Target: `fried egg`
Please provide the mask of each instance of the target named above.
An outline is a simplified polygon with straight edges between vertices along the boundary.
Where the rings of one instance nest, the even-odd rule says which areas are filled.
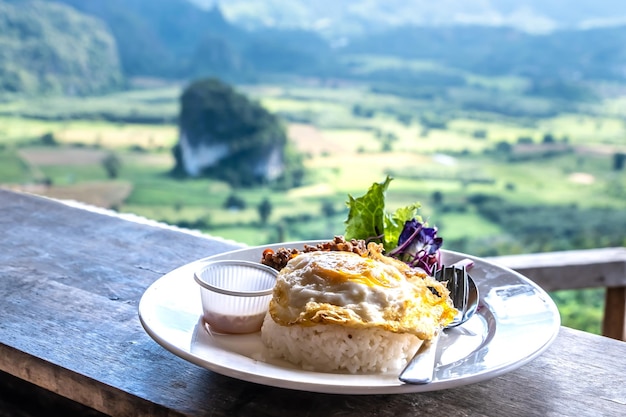
[[[362,256],[351,252],[333,251],[317,251],[301,253],[291,259],[279,273],[270,305],[269,312],[275,322],[284,326],[312,326],[322,324],[335,324],[350,328],[378,328],[397,333],[411,333],[423,340],[430,340],[439,330],[452,321],[456,313],[445,285],[428,276],[424,271],[412,268],[398,260],[382,255],[382,247],[370,242],[368,255]]]

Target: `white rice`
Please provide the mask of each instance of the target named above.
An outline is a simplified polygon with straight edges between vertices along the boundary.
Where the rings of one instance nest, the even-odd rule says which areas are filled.
[[[307,370],[322,372],[376,373],[400,370],[417,351],[422,342],[417,336],[410,334],[399,334],[376,328],[354,329],[332,324],[322,324],[311,326],[283,326],[275,323],[268,312],[264,320],[261,337],[271,356],[284,359]]]

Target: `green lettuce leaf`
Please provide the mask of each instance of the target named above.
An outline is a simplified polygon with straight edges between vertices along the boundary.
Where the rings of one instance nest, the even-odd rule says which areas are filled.
[[[363,196],[356,198],[348,194],[349,199],[347,203],[349,210],[348,216],[346,220],[345,238],[348,240],[353,239],[363,239],[381,243],[383,238],[384,232],[385,198],[385,193],[392,178],[388,177],[383,183],[374,183]]]
[[[398,209],[392,214],[385,212],[385,194],[392,179],[388,175],[383,183],[374,183],[363,196],[356,198],[350,195],[347,204],[349,209],[344,237],[348,240],[353,239],[362,239],[383,244],[386,251],[390,251],[396,247],[405,222],[416,218],[421,219],[417,214],[420,204],[416,203]]]

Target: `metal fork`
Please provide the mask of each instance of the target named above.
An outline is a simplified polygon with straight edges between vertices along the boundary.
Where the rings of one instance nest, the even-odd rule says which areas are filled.
[[[447,329],[460,325],[469,319],[474,313],[476,309],[478,301],[478,291],[474,282],[467,272],[465,261],[459,264],[453,265],[448,267],[444,266],[435,273],[434,277],[437,281],[446,282],[447,287],[450,292],[450,296],[454,306],[458,311],[458,313],[450,324],[444,328]],[[416,354],[406,366],[400,374],[399,379],[403,382],[413,384],[426,384],[432,381],[433,373],[435,366],[435,360],[437,345],[442,329],[428,342]],[[472,267],[470,262],[468,267]]]

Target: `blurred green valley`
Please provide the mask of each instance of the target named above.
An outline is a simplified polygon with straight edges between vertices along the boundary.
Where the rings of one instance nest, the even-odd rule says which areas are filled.
[[[400,26],[356,37],[340,48],[318,33],[300,29],[245,29],[228,22],[219,9],[201,10],[188,1],[111,0],[107,2],[0,0],[0,169],[1,186],[62,199],[75,200],[252,245],[294,240],[327,239],[343,233],[347,195],[361,196],[371,184],[392,175],[388,196],[389,209],[419,201],[423,218],[438,228],[446,249],[484,256],[618,246],[626,246],[626,45],[626,26],[602,27],[585,31],[569,29],[538,35],[507,27],[467,26],[425,27]],[[302,154],[306,172],[301,186],[285,190],[270,183],[254,188],[236,187],[212,178],[177,178],[172,176],[182,89],[193,79],[219,77],[279,117],[293,146]],[[600,333],[603,290],[554,292],[565,325]]]

